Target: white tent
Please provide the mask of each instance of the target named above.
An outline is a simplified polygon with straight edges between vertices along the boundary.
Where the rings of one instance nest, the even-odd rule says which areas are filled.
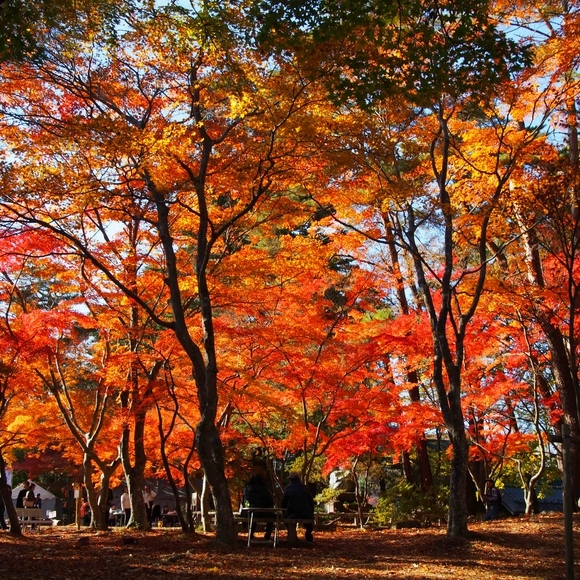
[[[52,511],[56,509],[56,497],[50,492],[42,487],[38,483],[34,482],[35,486],[34,490],[35,496],[39,494],[42,500],[42,507],[44,514],[47,511]],[[12,497],[13,503],[15,503],[19,493],[23,488],[23,484],[20,484],[12,490]]]

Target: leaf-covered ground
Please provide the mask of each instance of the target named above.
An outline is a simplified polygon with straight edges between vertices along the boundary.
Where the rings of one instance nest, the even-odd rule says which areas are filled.
[[[315,532],[315,545],[301,543],[295,548],[286,547],[284,532],[278,548],[258,546],[247,549],[241,534],[238,548],[227,552],[216,545],[211,534],[188,537],[176,530],[158,529],[145,533],[116,530],[100,533],[68,527],[46,528],[39,532],[26,530],[22,538],[13,538],[8,532],[0,532],[0,579],[80,580],[127,579],[149,580],[166,578],[185,579],[250,579],[255,578],[307,580],[327,580],[341,578],[382,579],[467,579],[489,580],[526,579],[559,580],[565,578],[564,543],[562,515],[556,514],[522,519],[504,519],[486,524],[474,523],[470,525],[470,537],[464,541],[450,541],[442,528],[391,530],[373,530],[339,529],[335,531]],[[574,523],[576,534],[580,524],[578,519]],[[580,558],[580,545],[576,550],[576,558]],[[580,576],[580,566],[575,573]]]

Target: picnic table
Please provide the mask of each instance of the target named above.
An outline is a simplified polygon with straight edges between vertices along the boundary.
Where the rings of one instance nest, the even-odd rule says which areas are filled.
[[[164,513],[162,512],[160,521],[163,527],[174,527],[179,525],[179,520],[178,515],[176,511],[171,511],[173,512],[168,512]]]
[[[125,514],[124,510],[118,509],[114,510],[109,510],[109,520],[112,524],[114,526],[118,527],[124,525],[125,521]]]
[[[42,526],[51,526],[56,525],[57,521],[53,518],[46,517],[41,508],[34,508],[25,507],[21,508],[15,508],[19,520],[22,527],[29,527],[32,529]],[[54,513],[54,514],[56,518],[56,513]]]

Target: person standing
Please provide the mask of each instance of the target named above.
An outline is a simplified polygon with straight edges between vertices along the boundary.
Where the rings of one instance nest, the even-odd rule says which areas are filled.
[[[247,510],[248,513],[251,512],[251,508],[274,508],[274,501],[271,493],[263,479],[262,474],[254,474],[245,486],[242,501],[242,511]],[[267,521],[264,540],[270,540],[273,529],[273,521]],[[255,532],[256,524],[257,523],[253,522],[250,531],[250,538],[253,538]],[[269,518],[275,518],[273,511],[271,514],[267,513],[260,514],[260,517]]]
[[[497,519],[499,516],[499,512],[500,496],[499,491],[496,487],[492,479],[488,479],[486,482],[485,495],[486,513],[483,519],[483,522]]]
[[[81,502],[80,511],[80,516],[82,520],[84,526],[89,526],[91,523],[91,512],[89,502],[85,499]]]
[[[151,490],[150,486],[146,485],[143,491],[143,497],[146,509],[148,523],[151,526],[153,522],[152,514],[152,510],[156,493]]]
[[[314,500],[310,489],[300,481],[300,475],[296,472],[289,473],[289,482],[284,491],[282,502],[282,506],[285,510],[284,518],[314,520]],[[313,542],[313,523],[305,523],[305,538],[307,542]]]
[[[0,526],[2,530],[6,530],[9,528],[8,527],[5,520],[5,504],[2,496],[0,494]],[[9,494],[11,494],[12,490],[11,486],[7,484],[7,489]]]
[[[131,503],[129,494],[126,487],[120,499],[121,509],[124,511],[125,517],[124,525],[128,525],[131,515]]]
[[[23,485],[22,489],[18,492],[18,494],[16,502],[16,508],[23,508],[24,506],[24,500],[28,492],[29,487],[29,483],[30,482],[26,481],[21,485]]]
[[[26,507],[30,508],[35,507],[36,497],[35,493],[35,489],[36,487],[34,483],[30,482],[28,488],[28,490],[24,499],[24,507]]]

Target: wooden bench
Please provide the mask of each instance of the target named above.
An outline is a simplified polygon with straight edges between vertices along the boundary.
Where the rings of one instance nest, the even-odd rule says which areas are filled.
[[[300,524],[304,525],[306,524],[310,524],[314,526],[315,521],[314,519],[292,518],[283,518],[282,521],[287,529],[288,538],[287,539],[289,545],[297,545],[297,525]]]
[[[21,525],[33,528],[37,526],[51,526],[55,525],[55,520],[44,517],[42,508],[15,508],[19,520]]]

